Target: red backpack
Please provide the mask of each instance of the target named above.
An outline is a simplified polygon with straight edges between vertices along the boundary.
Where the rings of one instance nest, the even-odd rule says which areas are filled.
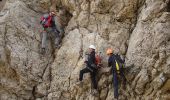
[[[95,63],[97,66],[97,68],[100,68],[101,67],[102,57],[100,55],[96,55],[95,58]]]
[[[40,25],[41,23],[43,27],[46,28],[51,26],[52,18],[53,17],[48,14],[46,14],[42,16],[40,20],[41,20],[40,23]]]

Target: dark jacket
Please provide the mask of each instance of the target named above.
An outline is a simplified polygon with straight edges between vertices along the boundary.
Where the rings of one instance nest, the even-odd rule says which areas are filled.
[[[113,54],[109,57],[108,62],[108,66],[113,68],[111,69],[114,71],[116,71],[116,64],[115,60],[121,63],[125,63],[124,62],[118,54],[114,55],[116,54]]]
[[[88,56],[88,60],[86,61],[87,67],[89,67],[93,69],[95,68],[91,66],[95,64],[95,51],[92,51]]]

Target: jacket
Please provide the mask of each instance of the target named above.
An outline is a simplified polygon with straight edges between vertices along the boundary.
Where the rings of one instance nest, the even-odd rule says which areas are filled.
[[[88,55],[87,62],[86,60],[87,67],[91,68],[92,69],[96,69],[93,67],[95,64],[95,51],[93,51]]]
[[[113,68],[111,69],[114,71],[116,71],[116,64],[115,60],[121,63],[125,63],[124,62],[118,54],[114,55],[116,54],[113,54],[109,57],[108,62],[108,66]]]

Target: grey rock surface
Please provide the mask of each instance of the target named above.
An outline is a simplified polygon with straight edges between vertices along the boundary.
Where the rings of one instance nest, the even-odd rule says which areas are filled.
[[[109,72],[110,68],[107,67],[107,57],[105,53],[107,48],[111,47],[114,51],[124,57],[126,61],[126,69],[125,73],[128,83],[126,86],[126,90],[123,89],[121,84],[119,90],[120,96],[120,100],[166,100],[170,99],[169,95],[170,87],[170,0],[5,0],[0,5],[0,100],[114,100],[112,80],[112,76]],[[58,18],[60,22],[60,27],[64,27],[65,32],[62,39],[61,48],[57,49],[53,48],[53,44],[49,37],[46,53],[45,55],[41,55],[40,51],[41,43],[41,37],[42,28],[39,23],[41,14],[48,12],[50,10],[56,10]],[[95,44],[97,53],[101,52],[103,59],[103,68],[100,69],[97,76],[98,82],[98,87],[99,95],[97,96],[90,95],[91,89],[91,84],[90,75],[86,74],[84,77],[82,89],[76,85],[79,76],[79,72],[84,66],[84,55],[90,44]],[[61,7],[64,13],[58,12]]]

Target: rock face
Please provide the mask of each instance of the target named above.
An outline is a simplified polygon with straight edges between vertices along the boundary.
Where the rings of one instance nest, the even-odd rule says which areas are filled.
[[[114,53],[118,53],[126,58],[126,73],[125,73],[128,83],[125,91],[120,84],[119,92],[120,94],[120,100],[166,100],[170,99],[169,95],[170,91],[170,0],[6,0],[2,0],[0,11],[0,100],[114,100],[112,80],[112,75],[108,73],[110,71],[107,67],[107,57],[105,54],[106,49],[110,47],[114,49]],[[64,13],[60,13],[60,26],[64,27],[65,30],[64,37],[61,44],[61,48],[57,49],[53,49],[53,44],[49,39],[46,53],[44,56],[40,54],[41,36],[42,27],[39,23],[41,15],[51,9],[57,10],[61,8],[64,9]],[[83,87],[80,88],[76,83],[79,77],[79,72],[84,66],[84,55],[86,50],[90,44],[94,44],[97,49],[96,51],[102,53],[104,67],[99,70],[97,78],[98,82],[98,89],[99,95],[95,96],[91,95],[91,81],[88,74],[84,75]]]

